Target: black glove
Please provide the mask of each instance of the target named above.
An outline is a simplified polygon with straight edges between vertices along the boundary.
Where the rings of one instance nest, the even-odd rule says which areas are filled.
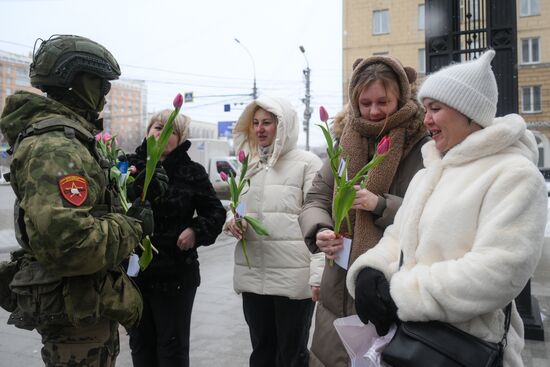
[[[142,228],[143,236],[152,235],[154,230],[154,222],[153,211],[149,202],[147,201],[142,202],[138,197],[133,203],[131,207],[127,211],[126,215],[134,218],[139,220]]]
[[[169,179],[165,169],[159,164],[156,168],[148,188],[147,194],[145,199],[152,202],[157,200],[162,197],[168,188]],[[127,186],[127,195],[130,201],[134,201],[138,198],[140,198],[143,191],[144,182],[145,180],[146,170],[142,170],[135,178],[134,181]]]
[[[383,273],[370,267],[367,267],[359,272],[356,282],[355,301],[356,312],[363,323],[368,324],[369,320],[373,323],[379,335],[382,336],[387,334],[391,325],[398,320],[397,313],[397,308],[390,294],[389,288],[389,284]]]

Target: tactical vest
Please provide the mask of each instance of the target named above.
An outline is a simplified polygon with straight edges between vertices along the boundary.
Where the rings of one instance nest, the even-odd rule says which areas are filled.
[[[14,213],[16,239],[26,254],[18,260],[18,269],[9,285],[12,292],[16,295],[17,305],[8,319],[8,323],[20,328],[31,330],[38,327],[43,328],[51,326],[77,326],[94,324],[104,318],[117,321],[129,328],[133,327],[139,320],[142,310],[142,298],[136,285],[130,280],[121,266],[89,275],[62,278],[46,270],[33,256],[25,228],[24,212],[16,199]],[[96,142],[94,136],[80,124],[64,118],[55,117],[34,123],[19,134],[12,148],[13,153],[24,138],[54,131],[63,131],[68,139],[78,139],[88,150],[99,164],[105,175],[106,188],[101,200],[92,207],[91,214],[95,217],[101,217],[108,213],[123,213],[116,183],[110,174],[112,165],[96,148]]]
[[[65,118],[54,117],[36,122],[19,134],[13,146],[9,151],[10,154],[15,153],[22,140],[28,137],[42,134],[54,131],[63,131],[65,135],[68,139],[78,139],[90,152],[99,164],[105,175],[107,186],[101,202],[92,207],[91,214],[96,217],[100,217],[108,213],[124,213],[120,202],[118,189],[110,174],[110,170],[113,164],[102,156],[96,147],[96,142],[94,136],[86,129],[81,125]],[[27,251],[31,252],[25,228],[24,219],[24,211],[20,208],[18,199],[16,199],[14,210],[14,225],[16,238],[20,246]]]

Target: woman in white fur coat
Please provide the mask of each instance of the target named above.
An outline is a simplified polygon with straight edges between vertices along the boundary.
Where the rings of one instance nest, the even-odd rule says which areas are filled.
[[[533,274],[541,254],[547,211],[547,196],[544,181],[536,166],[538,152],[534,137],[526,128],[524,119],[514,114],[494,119],[498,95],[496,82],[490,64],[495,52],[490,50],[476,60],[448,67],[428,76],[417,96],[426,109],[424,122],[434,138],[422,148],[425,168],[415,174],[392,226],[388,227],[378,245],[358,258],[348,272],[347,287],[355,302],[358,314],[364,322],[393,322],[397,317],[404,321],[423,321],[436,320],[449,323],[477,337],[492,342],[499,342],[504,334],[504,308],[512,301],[511,321],[504,357],[504,366],[523,366],[521,354],[524,345],[523,324],[513,301]],[[399,268],[400,253],[404,264]]]

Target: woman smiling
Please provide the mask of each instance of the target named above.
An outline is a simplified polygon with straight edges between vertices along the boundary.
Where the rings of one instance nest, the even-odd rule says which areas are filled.
[[[411,183],[393,225],[387,229],[379,243],[357,259],[348,272],[347,284],[361,318],[376,324],[383,320],[389,324],[398,319],[405,321],[443,321],[479,338],[496,344],[506,335],[504,308],[511,303],[511,324],[507,333],[507,344],[503,353],[504,366],[522,366],[523,326],[513,300],[521,291],[533,273],[540,257],[544,236],[547,200],[544,180],[534,163],[538,157],[537,146],[523,119],[514,114],[495,119],[498,96],[497,85],[490,65],[496,51],[490,50],[475,60],[445,68],[429,76],[417,93],[426,111],[424,122],[434,139],[423,147],[422,152],[426,168],[417,173]]]

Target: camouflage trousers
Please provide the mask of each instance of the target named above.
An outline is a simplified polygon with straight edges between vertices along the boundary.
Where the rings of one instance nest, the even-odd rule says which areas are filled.
[[[118,323],[110,320],[104,320],[95,325],[77,328],[73,327],[49,328],[36,328],[42,337],[43,347],[41,353],[46,367],[114,367],[119,350],[119,346]]]

